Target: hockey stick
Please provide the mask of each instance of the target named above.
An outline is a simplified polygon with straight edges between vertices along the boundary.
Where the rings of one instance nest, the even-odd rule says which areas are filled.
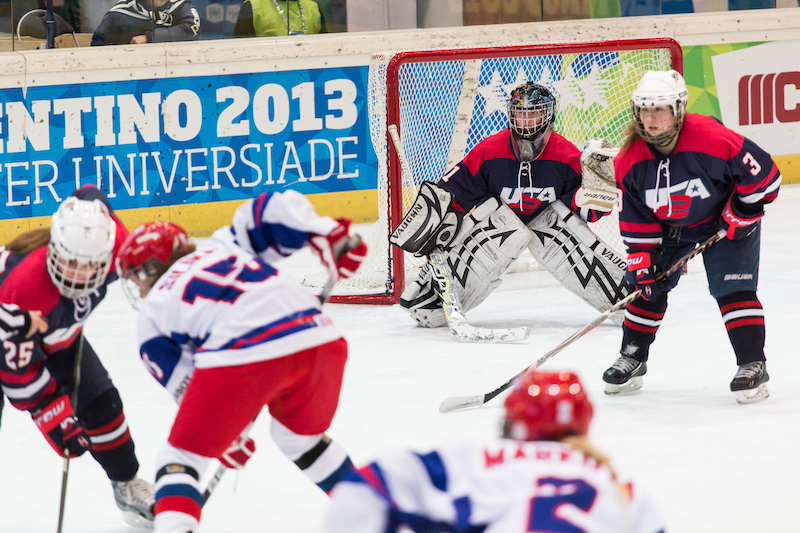
[[[566,339],[557,346],[545,354],[525,369],[495,389],[482,395],[447,397],[440,405],[439,411],[444,413],[466,408],[483,405],[507,389],[526,373],[539,367],[548,360],[578,339],[592,330],[618,310],[622,309],[642,294],[641,289],[637,289],[621,300],[617,301],[613,306]],[[657,279],[664,279],[683,267],[686,263],[725,236],[725,230],[721,229],[714,235],[702,243],[692,251],[682,257],[667,270],[658,274]]]
[[[77,408],[78,390],[80,383],[80,369],[83,355],[84,337],[82,329],[79,334],[77,350],[74,363],[72,381],[72,390],[70,396],[70,401],[74,412],[77,416]],[[67,483],[69,470],[70,456],[69,450],[65,447],[64,454],[62,480],[57,533],[61,533],[65,509]]]
[[[205,504],[216,488],[222,477],[229,468],[221,464],[220,464],[212,477],[209,481],[207,486],[203,494],[203,500]],[[331,276],[326,283],[322,291],[318,296],[321,305],[326,303],[331,294],[337,280]],[[242,442],[247,435],[249,429],[240,434],[239,441]],[[351,238],[359,241],[353,242],[354,246],[357,246],[360,241],[360,236],[355,236]],[[254,423],[258,415],[253,420]]]
[[[489,328],[473,326],[467,320],[464,314],[461,303],[453,287],[453,277],[442,250],[438,249],[430,253],[428,261],[431,268],[432,279],[436,283],[435,288],[441,297],[442,305],[449,328],[454,337],[463,342],[474,342],[505,343],[522,341],[528,337],[531,329],[527,327],[507,328]],[[393,124],[388,127],[403,172],[411,177],[411,170],[407,160],[397,126]]]

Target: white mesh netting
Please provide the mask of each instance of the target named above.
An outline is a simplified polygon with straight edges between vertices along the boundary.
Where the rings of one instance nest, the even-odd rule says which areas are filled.
[[[402,53],[389,69],[393,54],[375,54],[370,66],[368,86],[368,105],[371,140],[377,157],[377,183],[378,205],[377,222],[363,235],[369,246],[368,258],[354,279],[340,281],[334,294],[351,295],[391,295],[395,288],[394,280],[401,274],[392,272],[391,253],[404,253],[388,244],[392,210],[399,210],[396,220],[411,206],[422,181],[436,181],[481,140],[507,126],[507,99],[512,88],[533,79],[556,94],[558,108],[555,129],[581,149],[590,137],[606,137],[618,146],[622,145],[624,131],[630,119],[630,96],[644,71],[669,69],[673,65],[670,50],[649,42],[639,42],[640,49],[619,51],[584,51],[586,44],[566,45],[581,49],[580,53],[543,53],[534,46],[469,49],[470,59],[461,59],[451,51],[432,52]],[[400,133],[412,175],[391,176],[387,133],[388,117],[398,116]],[[611,246],[624,253],[615,212],[592,225],[593,231]],[[422,264],[418,258],[405,253],[403,275],[410,282]],[[403,205],[391,206],[389,197],[391,188],[401,188]],[[397,83],[399,93],[396,102],[388,96],[387,83]],[[324,283],[324,276],[306,278],[305,284],[318,286]],[[533,259],[520,261],[523,269],[534,268]]]

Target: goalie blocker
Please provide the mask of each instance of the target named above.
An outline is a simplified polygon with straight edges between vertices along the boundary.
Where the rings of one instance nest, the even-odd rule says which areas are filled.
[[[500,278],[527,245],[537,261],[563,285],[598,310],[605,311],[629,292],[623,278],[626,266],[625,260],[595,236],[581,218],[574,214],[560,201],[552,204],[526,227],[512,211],[495,196],[474,208],[466,216],[452,210],[452,193],[430,182],[423,182],[415,202],[402,222],[390,237],[390,242],[409,252],[425,256],[434,250],[444,249],[452,272],[455,291],[464,311],[474,308],[501,284]],[[402,293],[400,303],[422,327],[438,327],[447,324],[440,297],[433,285],[429,262],[422,269],[417,279]],[[621,324],[623,311],[613,314],[611,320]]]

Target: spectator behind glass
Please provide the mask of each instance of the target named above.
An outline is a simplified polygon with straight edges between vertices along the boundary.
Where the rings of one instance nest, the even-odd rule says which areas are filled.
[[[323,18],[318,4],[313,0],[245,0],[239,13],[232,37],[263,37],[326,33]],[[288,6],[289,19],[287,24],[287,4]]]
[[[91,46],[154,43],[152,42],[163,42],[197,40],[200,32],[200,18],[198,12],[189,0],[120,0],[105,15],[92,36]]]

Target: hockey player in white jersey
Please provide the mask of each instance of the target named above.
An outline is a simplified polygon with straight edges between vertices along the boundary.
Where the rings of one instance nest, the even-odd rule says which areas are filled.
[[[152,375],[172,394],[180,406],[167,441],[157,455],[155,526],[156,533],[197,532],[204,500],[199,481],[212,458],[219,458],[226,466],[241,467],[255,448],[251,440],[239,437],[266,404],[272,419],[272,437],[283,453],[326,493],[351,469],[352,463],[344,449],[325,435],[336,410],[348,346],[331,320],[321,312],[319,299],[292,279],[281,275],[271,264],[277,259],[287,256],[309,243],[335,278],[351,276],[366,255],[366,246],[349,234],[349,222],[319,216],[309,202],[297,192],[265,193],[244,203],[235,211],[233,223],[214,232],[207,247],[197,251],[188,243],[185,231],[174,223],[152,222],[137,228],[124,243],[119,265],[123,278],[135,284],[129,294],[143,297],[137,321],[141,358]]]
[[[664,531],[664,525],[653,504],[633,482],[617,474],[606,457],[598,452],[586,438],[593,408],[577,376],[570,372],[531,372],[526,375],[506,399],[502,439],[464,442],[446,445],[427,453],[399,451],[384,455],[365,467],[352,471],[334,490],[325,528],[325,533],[392,533],[401,531],[428,532],[537,533],[577,531],[589,533],[655,533]]]

